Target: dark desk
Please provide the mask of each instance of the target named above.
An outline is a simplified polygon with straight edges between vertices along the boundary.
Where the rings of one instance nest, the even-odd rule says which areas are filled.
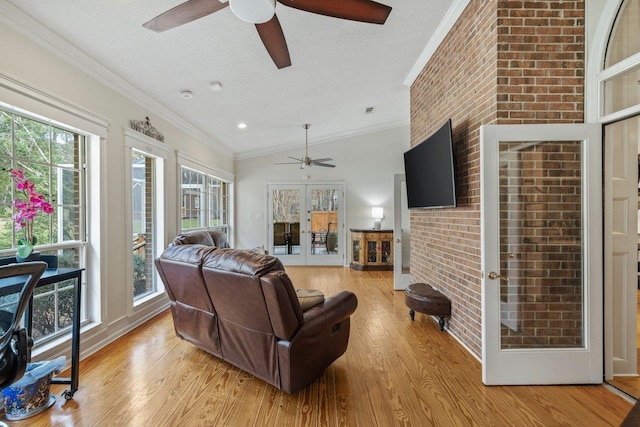
[[[74,279],[74,301],[73,306],[72,329],[71,358],[71,378],[55,377],[51,380],[53,384],[70,384],[70,389],[63,392],[63,397],[67,400],[71,399],[78,388],[79,378],[80,329],[81,284],[82,271],[85,269],[77,268],[59,268],[55,269],[46,269],[36,286],[38,288],[67,280]],[[24,282],[20,277],[14,277],[12,278],[0,279],[0,294],[8,294],[18,292],[22,289]],[[25,312],[25,319],[28,336],[32,336],[33,297],[29,303]],[[8,264],[4,258],[0,263],[0,265]]]

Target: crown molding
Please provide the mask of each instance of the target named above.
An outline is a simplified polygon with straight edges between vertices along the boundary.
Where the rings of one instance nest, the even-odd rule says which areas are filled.
[[[411,125],[409,120],[403,120],[394,122],[352,130],[331,134],[313,142],[309,141],[309,146],[323,144],[350,137],[359,136]],[[284,144],[267,148],[254,150],[235,155],[235,160],[241,160],[288,151],[288,150],[301,148],[301,141],[296,141],[298,142]]]
[[[197,128],[109,70],[85,53],[6,0],[0,0],[0,21],[54,54],[63,60],[72,64],[77,68],[124,96],[128,99],[159,117],[230,159],[232,159],[234,154],[230,149]]]
[[[404,81],[403,84],[410,87],[431,58],[444,39],[469,3],[471,0],[455,0],[449,8],[444,17],[430,38],[427,44],[411,69]]]

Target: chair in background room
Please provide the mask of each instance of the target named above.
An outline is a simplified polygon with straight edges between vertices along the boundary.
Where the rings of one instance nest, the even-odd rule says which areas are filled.
[[[7,387],[22,377],[26,369],[30,347],[32,346],[31,337],[27,336],[27,329],[19,325],[35,288],[40,278],[48,265],[44,262],[19,263],[0,266],[0,389]]]
[[[290,248],[289,252],[290,254],[294,252],[293,248],[297,246],[299,249],[300,243],[300,224],[299,222],[295,222],[290,224]]]
[[[336,251],[338,242],[337,229],[337,224],[330,222],[328,224],[326,237],[325,241],[326,245],[327,254],[329,254]],[[337,230],[332,231],[332,225]]]
[[[285,222],[275,222],[273,229],[273,240],[274,254],[276,254],[276,248],[284,248],[288,247],[289,242],[287,226],[288,224]]]

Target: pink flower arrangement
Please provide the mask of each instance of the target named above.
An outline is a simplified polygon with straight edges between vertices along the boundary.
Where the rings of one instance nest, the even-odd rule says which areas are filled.
[[[22,258],[28,258],[37,242],[37,238],[33,234],[34,218],[41,212],[45,214],[49,214],[53,213],[53,208],[50,203],[46,201],[44,195],[36,191],[33,182],[25,178],[23,171],[14,169],[9,171],[16,184],[16,189],[24,194],[24,199],[18,197],[12,202],[16,212],[13,217],[16,232],[24,231],[24,238],[18,239],[18,247],[17,254]]]

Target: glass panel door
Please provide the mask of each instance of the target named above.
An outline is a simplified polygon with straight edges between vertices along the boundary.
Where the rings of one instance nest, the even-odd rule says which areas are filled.
[[[583,299],[583,259],[582,147],[581,141],[550,141],[546,142],[499,142],[500,254],[500,274],[505,278],[499,281],[501,308],[501,348],[584,348]]]
[[[344,190],[344,185],[313,184],[315,185],[307,185],[307,224],[309,228],[307,230],[310,243],[307,264],[312,265],[341,265],[345,262],[343,256],[344,250],[344,224],[342,208],[342,197]]]
[[[344,221],[341,206],[344,189],[342,184],[333,185],[279,184],[269,184],[268,189],[269,199],[268,212],[269,216],[268,231],[268,242],[269,252],[282,260],[285,265],[342,265],[344,261]]]
[[[303,231],[300,226],[306,205],[304,185],[269,185],[269,210],[270,214],[269,231],[269,253],[278,257],[287,265],[303,265],[307,262],[305,258],[307,251],[302,248],[307,243],[303,237]]]
[[[602,205],[600,125],[486,125],[481,128],[482,231],[483,284],[482,289],[483,321],[483,381],[487,384],[538,384],[601,383],[603,378],[602,361]]]

